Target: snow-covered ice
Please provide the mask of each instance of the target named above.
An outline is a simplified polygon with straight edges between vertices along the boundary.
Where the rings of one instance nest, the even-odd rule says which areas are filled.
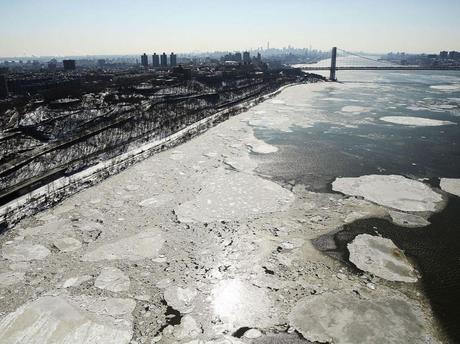
[[[332,184],[333,191],[338,191],[348,195],[365,197],[365,199],[384,206],[404,211],[413,211],[417,212],[428,211],[432,212],[438,210],[443,200],[442,196],[434,191],[424,183],[401,176],[397,175],[367,175],[359,177],[353,177],[337,178]]]
[[[460,197],[460,179],[458,178],[441,178],[440,185],[441,189],[449,193],[457,196]]]
[[[432,126],[455,125],[456,123],[449,121],[445,121],[426,118],[419,117],[403,116],[385,116],[380,118],[382,121],[391,123],[396,124],[411,126],[428,126],[428,127]]]
[[[347,247],[350,254],[349,260],[360,269],[371,273],[386,280],[402,282],[416,282],[418,278],[415,270],[405,255],[390,239],[374,236],[367,234],[359,234]]]
[[[118,292],[125,291],[129,290],[130,284],[130,280],[128,276],[123,273],[120,269],[112,267],[106,267],[102,269],[100,274],[96,279],[94,285],[98,288],[108,290],[114,292]]]

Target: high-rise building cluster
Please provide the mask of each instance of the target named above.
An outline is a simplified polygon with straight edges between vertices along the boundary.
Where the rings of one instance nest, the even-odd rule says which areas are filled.
[[[163,52],[160,56],[156,53],[155,52],[152,56],[152,67],[154,68],[165,67],[169,67],[167,66],[173,67],[177,66],[177,56],[176,54],[172,52],[169,57],[169,65],[168,62],[168,58],[167,54]],[[144,68],[148,68],[149,66],[148,56],[144,53],[141,57],[141,64]]]
[[[249,64],[252,62],[261,62],[261,57],[260,53],[257,53],[257,56],[253,57],[251,57],[250,52],[246,51],[244,51],[241,55],[241,52],[230,53],[226,55],[225,55],[220,59],[223,61],[228,61],[241,63],[245,64]]]

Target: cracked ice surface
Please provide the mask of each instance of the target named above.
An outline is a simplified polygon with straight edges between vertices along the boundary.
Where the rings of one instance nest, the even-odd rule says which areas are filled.
[[[294,198],[293,194],[289,191],[274,183],[250,174],[238,173],[221,169],[212,176],[202,185],[202,189],[195,199],[184,203],[179,206],[176,211],[178,217],[181,222],[206,222],[247,217],[261,213],[265,213],[286,210],[292,202]]]
[[[371,273],[387,280],[402,282],[416,282],[418,278],[415,270],[404,254],[390,239],[364,234],[359,234],[347,247],[350,253],[350,261],[360,269]]]
[[[132,318],[131,313],[135,306],[135,302],[131,300],[110,298],[104,299],[83,296],[73,299],[62,296],[44,296],[22,306],[2,319],[0,323],[0,342],[14,344],[26,343],[30,344],[55,343],[69,344],[88,343],[105,343],[122,344],[129,343],[132,335]]]
[[[377,297],[373,300],[364,299],[352,294],[330,293],[307,297],[299,301],[290,314],[290,324],[307,339],[314,342],[344,344],[372,343],[377,344],[400,343],[404,342],[419,343],[431,343],[425,330],[426,322],[419,309],[413,306],[402,296],[382,297]]]
[[[443,199],[441,195],[435,192],[428,186],[421,182],[413,180],[397,175],[367,175],[355,178],[337,178],[332,184],[333,190],[349,195],[363,197],[368,200],[384,206],[404,211],[416,211],[420,212],[425,211],[437,211]]]

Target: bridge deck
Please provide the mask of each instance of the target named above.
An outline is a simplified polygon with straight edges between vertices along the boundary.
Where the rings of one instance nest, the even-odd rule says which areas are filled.
[[[370,66],[366,67],[364,66],[362,67],[336,67],[336,71],[351,70],[393,70],[397,71],[424,70],[460,70],[460,67],[428,67],[408,66],[386,67],[374,67]],[[332,68],[328,67],[315,67],[301,67],[302,70],[313,71],[328,71]]]

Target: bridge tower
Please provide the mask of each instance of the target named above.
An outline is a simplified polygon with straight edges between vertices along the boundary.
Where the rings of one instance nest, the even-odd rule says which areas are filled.
[[[332,81],[336,81],[336,63],[337,53],[337,49],[338,48],[334,47],[332,49],[331,59],[330,76],[329,80],[330,79]]]

